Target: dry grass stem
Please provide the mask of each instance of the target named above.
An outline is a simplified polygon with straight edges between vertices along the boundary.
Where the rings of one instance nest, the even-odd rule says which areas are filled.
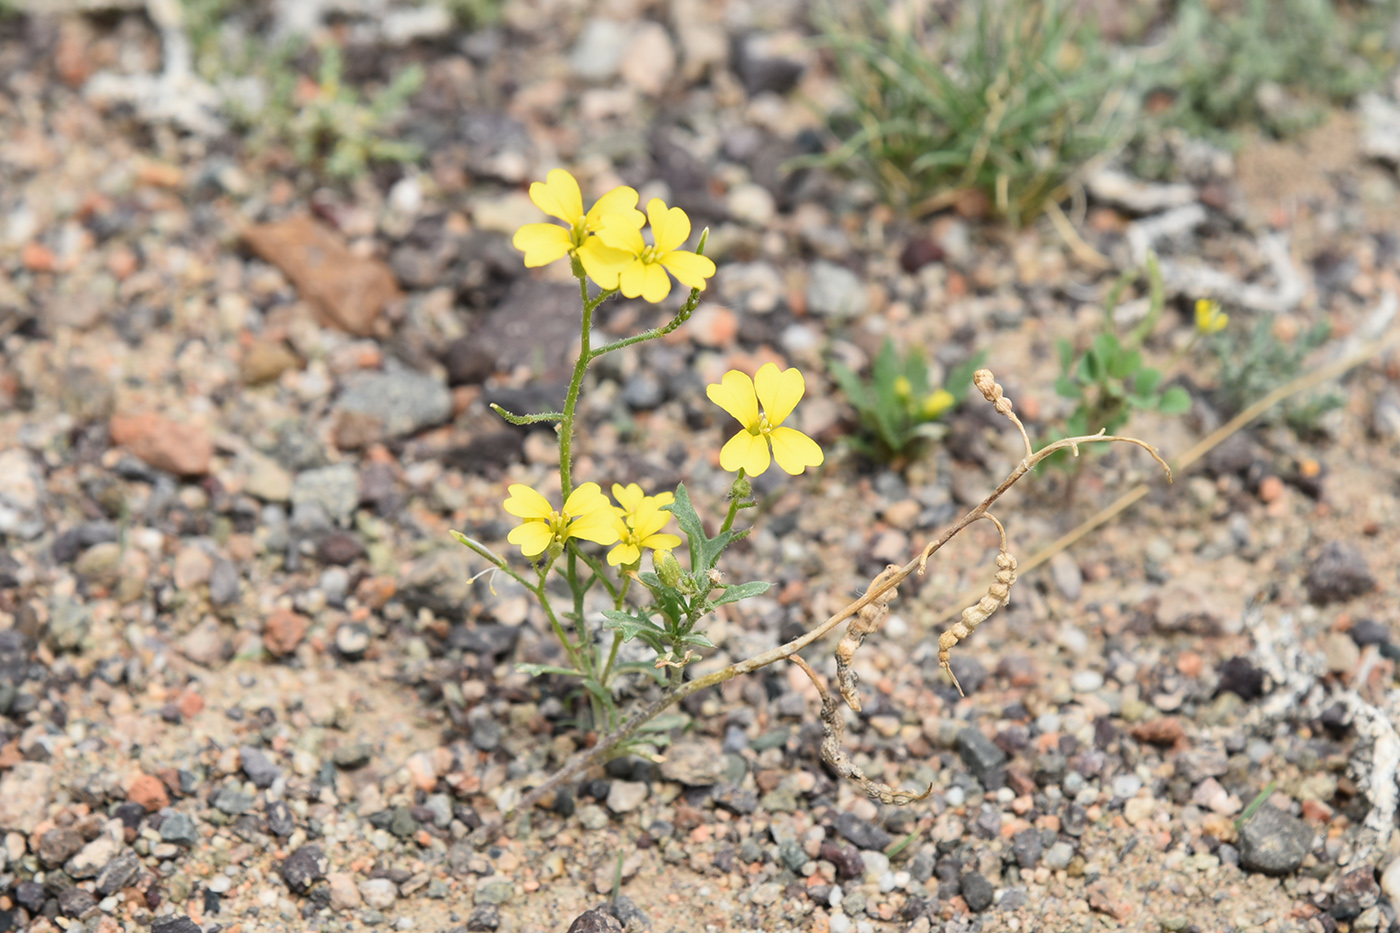
[[[866,591],[879,590],[879,598],[860,609],[850,621],[846,632],[837,647],[835,654],[837,666],[837,683],[840,694],[852,710],[859,712],[862,708],[857,688],[858,675],[849,667],[855,651],[862,645],[867,634],[878,631],[888,613],[889,603],[897,597],[897,589],[893,587],[880,590],[883,583],[900,569],[899,565],[891,564],[874,579]]]
[[[904,805],[927,798],[933,789],[932,782],[923,793],[897,790],[885,784],[872,780],[850,758],[842,747],[843,725],[838,705],[826,688],[822,680],[806,661],[799,656],[793,654],[789,659],[806,673],[818,691],[821,698],[821,717],[823,729],[823,739],[820,750],[821,758],[840,775],[857,783],[868,797],[889,805]]]
[[[1010,588],[1016,581],[1017,561],[1009,551],[1004,526],[992,515],[988,513],[982,516],[995,524],[999,532],[1000,542],[995,579],[984,596],[976,603],[963,610],[958,621],[940,636],[938,657],[940,665],[952,680],[960,695],[965,695],[956,676],[952,670],[950,660],[951,649],[971,635],[979,625],[998,609],[1004,607],[1009,602]]]

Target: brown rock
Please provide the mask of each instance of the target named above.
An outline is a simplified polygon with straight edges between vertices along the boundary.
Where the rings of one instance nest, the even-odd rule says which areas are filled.
[[[1175,717],[1162,717],[1134,725],[1131,731],[1132,736],[1138,740],[1149,744],[1161,746],[1172,746],[1184,740],[1184,730],[1180,721]]]
[[[293,652],[303,639],[310,624],[308,619],[298,613],[280,608],[270,614],[265,623],[263,636],[266,647],[275,655],[284,656]]]
[[[148,413],[137,415],[117,415],[110,420],[109,428],[113,443],[127,448],[136,456],[151,466],[181,476],[194,476],[206,474],[209,470],[214,446],[205,431],[197,426],[177,422],[158,414]]]
[[[333,429],[333,441],[339,450],[359,450],[379,442],[385,436],[383,421],[375,415],[361,412],[342,410],[337,414]]]
[[[402,297],[390,267],[381,261],[359,257],[352,253],[335,234],[306,215],[298,215],[279,222],[250,226],[243,231],[243,238],[254,252],[277,267],[291,280],[303,297],[315,306],[326,322],[356,335],[367,336],[373,332],[375,320],[385,305]]]
[[[247,347],[240,362],[240,376],[245,385],[258,385],[274,381],[284,372],[300,365],[300,359],[286,344],[280,341],[258,340]]]
[[[169,797],[164,785],[157,777],[143,773],[137,775],[127,786],[127,796],[130,801],[141,805],[149,812],[155,812],[169,805]]]

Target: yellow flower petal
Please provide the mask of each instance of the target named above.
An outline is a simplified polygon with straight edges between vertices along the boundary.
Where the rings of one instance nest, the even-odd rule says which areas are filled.
[[[795,367],[780,372],[777,365],[770,362],[762,366],[755,375],[754,382],[756,393],[770,424],[775,427],[781,424],[792,411],[805,392],[805,380]]]
[[[744,428],[757,427],[759,420],[758,403],[753,382],[746,374],[736,370],[730,370],[723,375],[721,383],[707,385],[707,397],[738,420]]]
[[[598,236],[590,236],[578,250],[578,255],[588,276],[602,288],[611,290],[617,289],[620,273],[630,264],[636,261],[632,254],[605,246]]]
[[[608,215],[603,217],[597,235],[607,246],[624,251],[635,257],[641,255],[646,248],[646,244],[638,227],[634,227],[625,217],[617,215]]]
[[[660,261],[681,283],[691,288],[705,289],[706,279],[713,276],[716,271],[715,265],[710,259],[689,251],[677,250],[666,253]]]
[[[513,484],[508,487],[510,497],[504,502],[504,509],[510,514],[522,518],[548,520],[553,516],[554,510],[548,501],[534,489],[524,484]]]
[[[581,192],[578,183],[570,173],[561,169],[555,169],[549,172],[545,183],[535,182],[530,186],[530,199],[545,213],[562,220],[572,226],[584,217]]]
[[[619,223],[624,222],[640,229],[646,220],[642,212],[636,209],[639,196],[635,190],[629,187],[623,186],[613,189],[602,196],[587,213],[585,217],[585,227],[589,230],[595,232],[600,228],[605,217],[616,216]]]
[[[571,521],[567,530],[567,537],[584,539],[605,545],[612,544],[618,541],[620,537],[615,522],[615,514],[610,507],[606,509],[589,512]]]
[[[668,296],[671,289],[671,281],[662,265],[655,263],[648,263],[643,266],[644,276],[641,295],[645,301],[652,303],[660,303]]]
[[[670,513],[653,510],[641,512],[633,517],[631,523],[631,530],[634,536],[639,539],[645,539],[659,532],[669,521],[671,517]]]
[[[654,504],[658,507],[674,503],[674,494],[669,491],[664,491],[652,497]]]
[[[545,551],[553,539],[553,534],[548,523],[540,520],[528,520],[510,531],[507,540],[512,544],[520,546],[525,557],[533,557]]]
[[[526,224],[516,232],[512,242],[515,247],[525,253],[525,266],[532,268],[546,265],[566,255],[573,245],[567,229],[551,223]]]
[[[611,566],[620,566],[634,563],[640,560],[641,553],[639,548],[634,544],[625,542],[613,548],[607,555],[607,563]]]
[[[766,471],[770,462],[768,443],[764,437],[740,431],[725,444],[721,451],[721,467],[727,471],[735,472],[742,468],[750,476],[757,476]]]
[[[611,506],[598,484],[593,482],[589,482],[580,485],[573,490],[565,503],[562,511],[574,519],[586,514],[602,510],[611,511]]]
[[[688,238],[691,228],[690,220],[684,211],[677,207],[668,208],[660,198],[653,198],[647,204],[647,214],[650,221],[657,251],[663,255],[677,248]]]
[[[654,549],[668,549],[680,546],[682,539],[674,534],[653,534],[646,537],[640,542],[643,547]]]
[[[820,465],[825,458],[818,444],[806,435],[792,428],[778,427],[771,432],[770,437],[773,447],[773,454],[780,468],[792,475],[800,474],[806,467]]]
[[[612,487],[613,498],[628,514],[636,511],[646,497],[641,487],[635,483],[631,483],[624,487],[620,484],[615,483]]]

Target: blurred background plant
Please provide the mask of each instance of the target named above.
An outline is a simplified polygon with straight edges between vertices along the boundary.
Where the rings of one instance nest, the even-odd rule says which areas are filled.
[[[1146,315],[1125,335],[1120,337],[1115,317],[1124,289],[1143,274],[1133,269],[1117,278],[1105,299],[1102,328],[1089,345],[1078,352],[1068,339],[1057,342],[1062,371],[1054,386],[1058,395],[1077,403],[1062,428],[1050,433],[1050,439],[1093,434],[1101,430],[1114,435],[1127,424],[1136,409],[1171,415],[1187,412],[1192,402],[1189,393],[1181,386],[1163,387],[1163,371],[1147,365],[1141,347],[1159,321],[1165,307],[1165,293],[1157,260],[1149,254],[1145,270],[1148,288]],[[1069,465],[1077,472],[1080,460],[1063,450],[1046,461],[1062,466]]]
[[[1300,332],[1282,339],[1277,332],[1277,323],[1273,318],[1260,317],[1247,332],[1238,328],[1223,333],[1208,345],[1219,366],[1217,385],[1211,396],[1223,417],[1229,417],[1303,373],[1305,360],[1315,350],[1326,344],[1331,335],[1331,325],[1323,320]],[[1264,416],[1265,420],[1282,420],[1300,434],[1317,433],[1320,417],[1343,404],[1343,397],[1333,391],[1319,391],[1294,399],[1272,409]]]
[[[829,126],[839,145],[811,161],[862,176],[878,185],[890,201],[921,215],[948,205],[969,191],[984,195],[996,213],[1014,224],[1025,224],[1067,193],[1067,184],[1092,162],[1116,150],[1126,131],[1128,68],[1109,57],[1107,46],[1061,0],[999,0],[961,5],[950,22],[941,21],[935,11],[908,7],[906,21],[898,21],[890,5],[872,0],[826,4],[818,12],[819,44],[830,50],[849,105],[831,115]]]
[[[941,439],[947,428],[939,422],[960,403],[972,383],[973,372],[983,364],[985,353],[979,353],[949,370],[942,388],[931,388],[928,362],[916,348],[900,357],[892,340],[887,339],[872,365],[869,380],[863,380],[849,367],[837,360],[831,361],[830,374],[856,410],[861,432],[846,439],[853,449],[877,462],[890,463],[911,455],[920,442]]]

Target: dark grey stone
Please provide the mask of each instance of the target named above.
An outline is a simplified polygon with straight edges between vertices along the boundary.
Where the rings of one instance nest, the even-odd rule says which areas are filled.
[[[840,835],[863,850],[884,850],[893,842],[893,838],[889,833],[867,821],[861,819],[851,812],[842,812],[835,818],[835,827]]]
[[[1311,601],[1318,604],[1325,604],[1345,601],[1374,589],[1376,582],[1360,549],[1347,542],[1335,541],[1325,546],[1313,560],[1305,576],[1304,583]]]
[[[256,803],[256,798],[233,787],[224,787],[219,790],[213,800],[214,807],[221,812],[233,816],[241,815],[253,809]]]
[[[619,894],[616,899],[607,907],[623,926],[626,933],[646,933],[652,929],[652,922],[648,915],[643,911],[626,895]]]
[[[1019,833],[1013,838],[1012,851],[1019,866],[1023,869],[1032,869],[1039,862],[1043,849],[1043,845],[1040,830],[1030,828]]]
[[[466,928],[469,931],[496,931],[500,924],[500,908],[494,904],[479,904],[474,906],[468,917]]]
[[[1241,827],[1239,842],[1241,866],[1247,870],[1272,875],[1289,874],[1300,867],[1311,846],[1314,834],[1312,828],[1301,820],[1269,804],[1265,804]]]
[[[254,785],[260,788],[269,788],[281,775],[281,769],[269,759],[265,752],[258,748],[250,746],[242,746],[240,750],[241,767],[244,773]]]
[[[754,791],[731,784],[723,784],[715,787],[713,798],[716,805],[738,815],[746,815],[755,811],[758,806],[758,799]]]
[[[161,822],[159,832],[162,841],[188,846],[194,844],[198,838],[196,827],[193,820],[184,813],[177,811],[168,811]]]
[[[96,890],[104,897],[109,896],[126,887],[134,880],[140,869],[140,861],[136,853],[128,850],[121,853],[107,863],[98,874],[96,881]]]
[[[217,608],[236,604],[240,594],[240,578],[236,566],[227,558],[217,558],[211,569],[208,585],[210,602]]]
[[[350,378],[346,388],[335,405],[336,409],[377,418],[385,438],[395,438],[413,435],[427,428],[441,424],[450,419],[453,411],[452,395],[445,384],[430,376],[409,370],[385,372],[363,372]]]
[[[625,929],[620,921],[603,907],[588,910],[576,917],[569,927],[566,933],[625,933]]]
[[[15,900],[23,907],[31,913],[38,913],[42,908],[47,896],[43,883],[27,880],[15,885],[14,892]]]
[[[991,882],[981,874],[977,872],[970,872],[961,878],[961,893],[969,908],[975,912],[982,912],[988,909],[992,904],[994,893],[994,888]]]
[[[290,837],[295,828],[295,823],[289,807],[284,801],[276,800],[268,803],[266,808],[267,829],[273,834],[282,838]]]
[[[151,933],[202,933],[200,926],[189,917],[184,915],[176,915],[159,918],[153,921],[151,927]]]
[[[298,894],[306,894],[313,885],[325,875],[329,862],[319,846],[307,844],[293,851],[281,865],[280,872],[289,889]]]
[[[960,756],[971,772],[980,780],[990,772],[1003,766],[1006,761],[1006,754],[989,739],[975,726],[967,726],[959,732],[956,741],[956,746]]]
[[[794,873],[798,873],[809,859],[803,847],[795,839],[786,838],[779,845],[779,858],[783,865]]]
[[[57,897],[60,914],[67,917],[76,918],[96,907],[97,899],[94,894],[82,888],[76,887],[69,887],[60,892]]]

